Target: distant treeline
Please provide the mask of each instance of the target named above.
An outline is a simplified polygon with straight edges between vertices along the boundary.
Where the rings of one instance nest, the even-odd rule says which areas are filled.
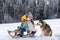
[[[60,18],[60,0],[0,0],[0,23],[7,23],[16,22],[20,22],[21,18],[21,16],[28,13],[29,12],[31,12],[33,14],[34,18],[34,20],[40,20],[49,19]]]

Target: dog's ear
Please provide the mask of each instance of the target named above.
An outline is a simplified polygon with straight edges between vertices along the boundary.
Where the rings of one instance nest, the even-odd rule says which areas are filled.
[[[39,22],[43,24],[43,21],[42,20],[38,20],[41,21]]]

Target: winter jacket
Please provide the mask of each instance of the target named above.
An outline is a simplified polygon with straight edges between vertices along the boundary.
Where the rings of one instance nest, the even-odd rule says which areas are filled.
[[[22,22],[21,24],[18,28],[18,29],[22,28],[26,28],[24,29],[28,30],[28,25],[26,20],[23,24]]]
[[[36,30],[33,26],[31,22],[32,21],[28,21],[28,28],[29,26],[28,30],[32,31],[36,31]]]
[[[26,28],[24,29],[28,30],[28,24],[26,20],[23,24],[23,27],[21,28]]]

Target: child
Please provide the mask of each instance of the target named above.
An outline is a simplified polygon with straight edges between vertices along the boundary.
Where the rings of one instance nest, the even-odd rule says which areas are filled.
[[[28,17],[32,23],[33,24],[34,24],[33,20],[33,16],[31,12],[29,12],[28,15]]]
[[[28,15],[29,20],[30,24],[29,26],[29,22],[28,25],[29,27],[30,25],[30,31],[32,28],[32,32],[31,33],[33,37],[36,32],[36,29],[34,27],[33,16],[31,12],[29,12]]]
[[[21,20],[22,22],[20,27],[18,27],[20,31],[19,35],[20,33],[20,37],[22,37],[25,30],[26,32],[28,29],[28,25],[26,19],[26,15],[23,15],[21,18]]]
[[[29,29],[27,29],[31,32],[28,33],[32,35],[29,36],[34,36],[34,35],[36,32],[36,30],[33,26],[29,18],[27,18],[28,22],[27,20],[28,26]]]

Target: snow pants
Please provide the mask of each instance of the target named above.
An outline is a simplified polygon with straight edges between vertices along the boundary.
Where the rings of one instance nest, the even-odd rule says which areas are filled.
[[[21,37],[22,37],[24,33],[26,30],[25,28],[20,28],[20,32],[19,33]]]

